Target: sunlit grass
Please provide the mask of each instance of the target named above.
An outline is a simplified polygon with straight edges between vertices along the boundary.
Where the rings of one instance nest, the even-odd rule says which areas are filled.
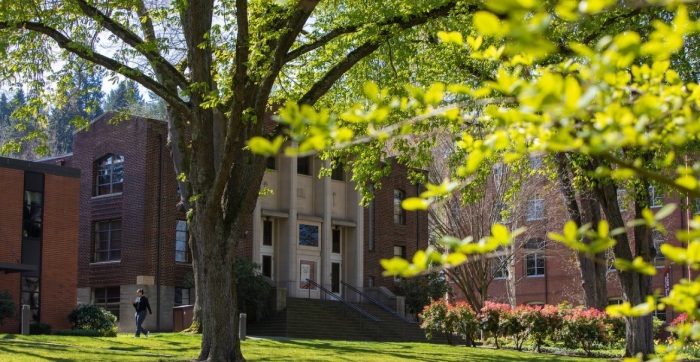
[[[248,361],[355,361],[360,362],[383,361],[436,361],[441,362],[460,361],[511,362],[522,361],[584,361],[589,359],[491,349],[421,343],[352,342],[323,340],[277,340],[250,338],[242,342],[243,353]],[[114,338],[79,337],[46,335],[30,336],[0,334],[0,360],[7,361],[186,361],[195,359],[198,355],[201,341],[199,336],[173,333],[154,334],[149,338],[135,338],[129,334],[121,334]]]

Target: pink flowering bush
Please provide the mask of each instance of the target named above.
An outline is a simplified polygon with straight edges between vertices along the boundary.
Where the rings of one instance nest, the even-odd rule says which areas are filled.
[[[475,347],[475,336],[479,329],[477,318],[477,314],[467,302],[457,302],[454,306],[449,309],[448,313],[453,315],[455,326],[455,332],[465,339],[465,345]]]
[[[422,321],[420,326],[424,331],[426,338],[432,339],[434,333],[445,333],[448,343],[452,344],[452,336],[456,334],[464,338],[467,346],[475,346],[475,335],[478,329],[477,315],[471,307],[465,302],[458,302],[453,306],[447,301],[440,299],[432,303],[424,308],[423,312],[419,315]]]
[[[451,336],[455,329],[453,318],[448,312],[450,308],[449,303],[443,299],[439,299],[426,306],[423,311],[419,316],[422,321],[420,327],[423,329],[427,339],[432,339],[434,333],[445,333],[447,340],[451,345]]]
[[[482,331],[492,334],[494,336],[496,348],[500,348],[497,337],[503,333],[503,329],[505,324],[501,322],[501,317],[510,311],[511,307],[507,304],[494,303],[487,301],[481,310],[478,316],[479,326]]]
[[[541,347],[547,338],[553,338],[562,326],[563,318],[558,307],[553,305],[546,305],[544,306],[534,306],[530,308],[525,316],[530,329],[530,335],[535,345],[534,346],[538,353],[541,352]]]
[[[569,314],[564,315],[560,335],[565,345],[569,348],[575,348],[580,346],[588,355],[596,345],[605,343],[605,327],[604,320],[607,315],[606,313],[593,308],[587,310],[581,309],[572,309]]]
[[[530,328],[528,321],[528,316],[531,312],[532,307],[524,305],[523,306],[519,306],[514,309],[510,309],[504,312],[500,317],[501,330],[504,336],[510,336],[514,342],[516,350],[520,351],[522,350],[522,346],[527,338]]]

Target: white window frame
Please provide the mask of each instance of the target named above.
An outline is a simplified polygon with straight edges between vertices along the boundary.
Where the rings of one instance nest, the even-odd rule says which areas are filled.
[[[649,186],[648,193],[649,191],[649,207],[652,208],[658,208],[663,206],[663,196],[661,195],[657,195],[657,191],[656,187],[652,186]]]
[[[526,221],[530,221],[541,220],[545,218],[545,204],[544,199],[539,195],[535,195],[535,198],[529,199],[527,203]]]

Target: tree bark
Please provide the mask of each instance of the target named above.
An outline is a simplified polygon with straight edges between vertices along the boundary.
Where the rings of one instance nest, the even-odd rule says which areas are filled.
[[[566,154],[560,153],[555,156],[557,168],[557,174],[561,191],[566,201],[567,211],[571,219],[580,227],[585,224],[598,225],[601,219],[600,207],[595,198],[586,191],[576,187],[572,179],[572,165]],[[606,278],[607,268],[605,255],[600,253],[591,258],[582,252],[576,252],[584,296],[585,307],[604,310],[607,305],[607,282]],[[583,170],[593,172],[590,162],[582,162]],[[588,245],[592,241],[588,238],[581,240]]]
[[[652,316],[643,317],[626,317],[626,343],[625,356],[629,357],[641,354],[645,358],[654,352]],[[650,233],[647,226],[643,225],[634,227],[635,244],[635,254],[632,253],[631,244],[626,232],[614,236],[617,242],[614,247],[615,257],[631,261],[636,256],[641,256],[645,262],[650,262],[652,258],[650,247]],[[625,298],[633,305],[642,304],[651,291],[651,277],[630,271],[619,271],[619,277]],[[611,229],[625,227],[617,201],[617,189],[611,179],[601,181],[596,188],[596,191]],[[647,182],[645,181],[642,188],[636,192],[635,205],[635,218],[641,218],[641,212],[648,199]]]

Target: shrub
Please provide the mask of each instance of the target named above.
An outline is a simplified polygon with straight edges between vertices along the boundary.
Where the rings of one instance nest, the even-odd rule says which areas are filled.
[[[541,351],[541,347],[546,339],[554,337],[561,327],[563,320],[558,307],[551,305],[545,305],[544,307],[540,306],[531,307],[525,317],[530,329],[530,335],[534,342],[535,348],[539,354]]]
[[[603,319],[605,331],[605,339],[610,347],[618,345],[624,345],[625,341],[626,327],[626,323],[624,317],[620,316],[611,316],[606,313]]]
[[[563,316],[563,323],[560,332],[563,341],[567,348],[575,348],[579,346],[589,355],[596,344],[600,344],[605,342],[605,328],[603,320],[606,314],[593,308],[587,310],[579,309],[574,309],[567,315]]]
[[[30,326],[30,334],[34,335],[51,334],[51,326],[48,324],[39,322],[37,323],[31,323]]]
[[[506,304],[495,303],[487,301],[481,310],[478,316],[479,326],[482,331],[493,334],[496,348],[500,348],[498,341],[498,335],[502,333],[502,325],[500,321],[502,315],[506,313],[510,310],[510,306]]]
[[[476,312],[472,309],[470,305],[465,302],[459,302],[451,308],[449,308],[448,313],[454,315],[454,318],[449,318],[450,320],[454,320],[455,327],[454,332],[458,333],[461,337],[465,339],[465,345],[475,347],[475,336],[479,328]]]
[[[434,332],[445,333],[448,343],[452,344],[451,336],[455,331],[455,325],[456,319],[454,313],[448,313],[450,307],[447,301],[440,299],[426,306],[423,311],[419,316],[422,321],[420,326],[424,331],[427,339],[432,339]]]
[[[92,304],[84,304],[80,305],[69,314],[68,318],[73,330],[74,329],[81,330],[90,330],[100,332],[102,336],[112,337],[116,337],[117,328],[116,324],[117,318],[110,312],[99,306]]]
[[[439,300],[449,292],[449,286],[445,278],[443,273],[432,273],[423,276],[408,278],[402,278],[399,287],[401,294],[405,296],[405,309],[406,313],[414,317],[421,313],[425,306],[429,305],[434,300]]]
[[[504,335],[512,337],[515,345],[516,350],[520,351],[522,350],[522,346],[527,337],[529,328],[529,324],[527,320],[527,316],[530,312],[531,307],[527,306],[519,306],[514,309],[510,309],[506,310],[501,314],[500,319],[501,330]]]
[[[0,325],[3,325],[5,319],[10,319],[14,317],[15,305],[10,294],[8,290],[3,290],[0,294]]]
[[[239,312],[247,313],[249,321],[259,320],[269,314],[268,305],[269,294],[272,289],[271,285],[268,283],[268,279],[259,273],[260,266],[242,257],[236,257],[236,273],[237,297]]]

